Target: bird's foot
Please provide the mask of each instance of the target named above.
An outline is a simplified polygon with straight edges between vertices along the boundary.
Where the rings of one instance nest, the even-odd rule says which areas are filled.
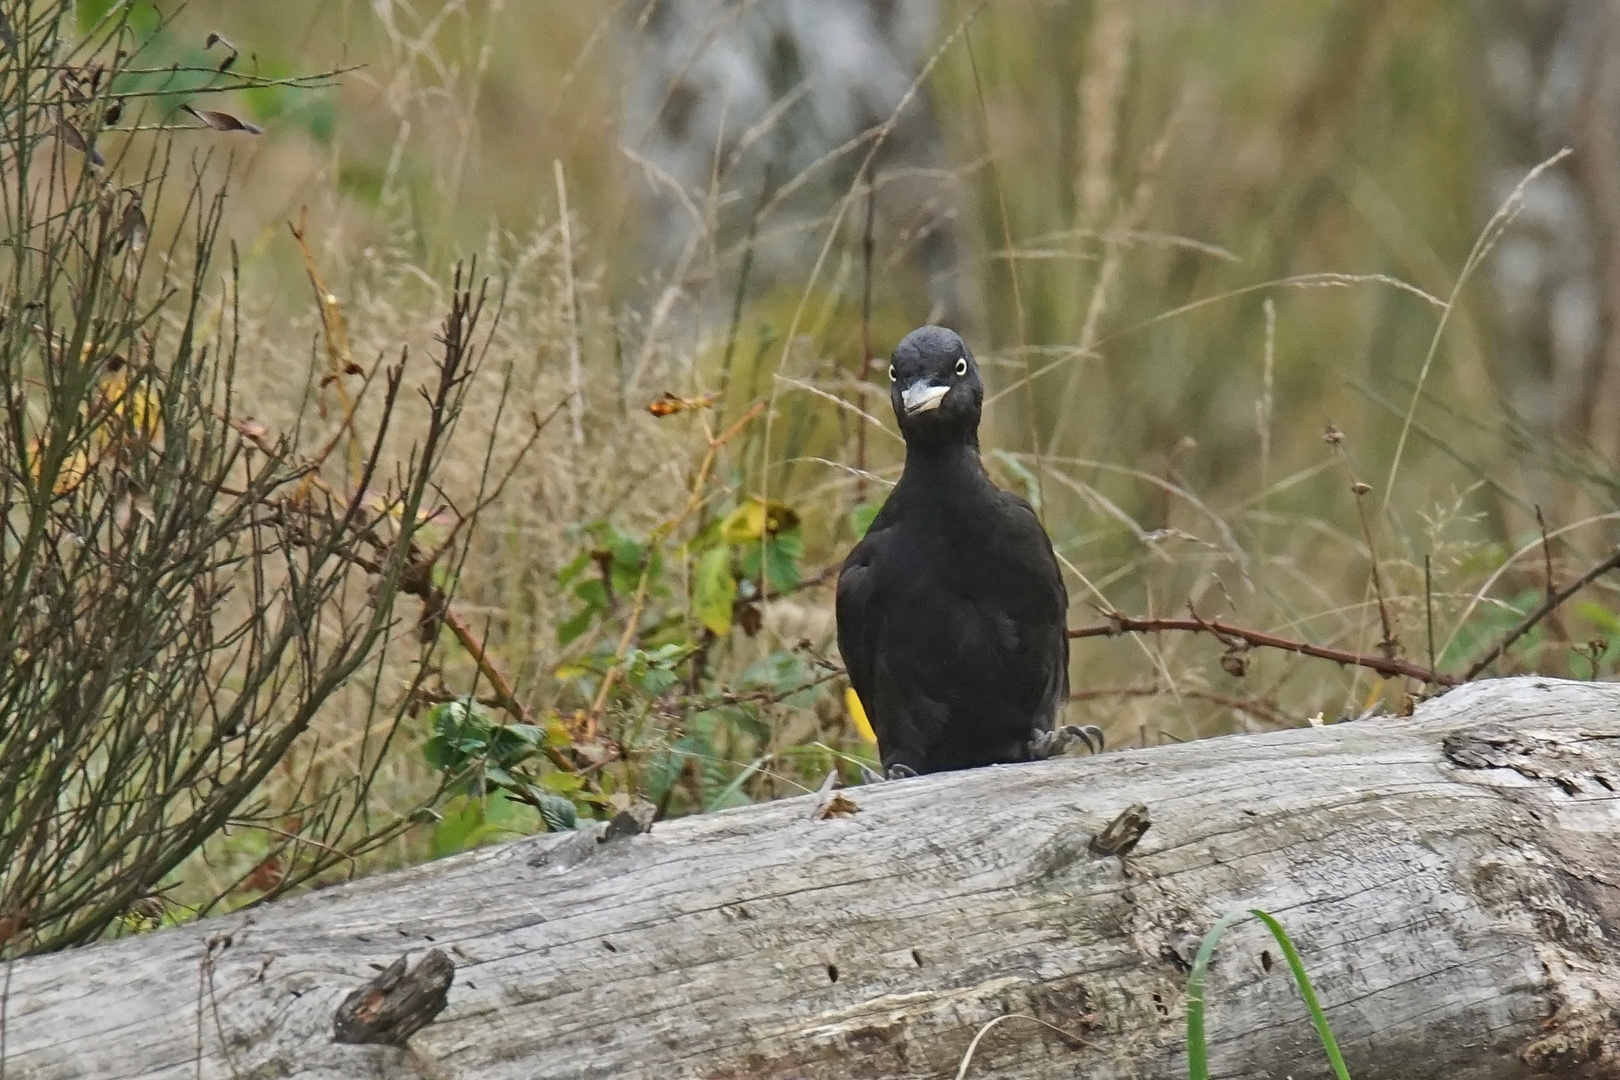
[[[1032,738],[1029,745],[1031,756],[1037,759],[1045,759],[1062,755],[1079,743],[1084,743],[1091,753],[1100,753],[1104,746],[1104,737],[1102,731],[1094,725],[1062,725],[1054,730],[1037,732]]]
[[[880,774],[864,764],[859,765],[863,784],[870,784],[883,782],[887,780],[894,780],[914,778],[919,775],[915,770],[904,764],[896,763],[888,767],[885,774]]]

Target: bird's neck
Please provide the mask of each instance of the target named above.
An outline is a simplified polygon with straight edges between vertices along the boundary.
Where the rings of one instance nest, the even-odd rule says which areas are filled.
[[[938,504],[944,492],[946,502],[955,502],[955,497],[968,494],[991,484],[980,459],[977,441],[908,442],[904,469],[896,492],[910,494],[925,491],[931,492],[929,501]]]

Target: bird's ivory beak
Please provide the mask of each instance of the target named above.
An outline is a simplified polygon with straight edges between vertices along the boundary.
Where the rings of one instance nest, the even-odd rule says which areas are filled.
[[[905,389],[900,397],[906,415],[915,415],[937,409],[950,389],[948,386],[929,385],[922,382],[918,382]]]

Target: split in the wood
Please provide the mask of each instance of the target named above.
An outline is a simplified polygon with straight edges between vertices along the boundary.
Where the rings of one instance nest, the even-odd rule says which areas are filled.
[[[1151,821],[1148,809],[1144,804],[1136,803],[1130,805],[1113,820],[1107,827],[1091,841],[1090,850],[1097,854],[1123,856],[1132,850],[1149,829]]]
[[[429,951],[415,967],[407,971],[405,957],[399,958],[377,977],[345,998],[334,1015],[334,1039],[340,1043],[402,1046],[414,1034],[434,1019],[445,1007],[455,965],[442,951],[434,949]]]

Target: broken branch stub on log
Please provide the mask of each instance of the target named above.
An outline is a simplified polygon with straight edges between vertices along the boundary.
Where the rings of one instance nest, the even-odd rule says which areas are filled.
[[[189,926],[13,964],[5,1010],[6,1077],[32,1080],[243,1077],[700,1078],[707,1080],[951,1076],[978,1030],[1006,1016],[976,1044],[969,1076],[1013,1080],[1184,1076],[1185,976],[1204,932],[1224,913],[1254,906],[1273,912],[1294,938],[1356,1080],[1620,1075],[1620,686],[1522,678],[1465,685],[1400,720],[1387,718],[885,783],[844,793],[860,812],[812,821],[810,797],[656,824],[651,832],[597,843],[596,831],[519,841]],[[1230,1078],[1328,1075],[1309,1017],[1266,930],[1252,920],[1232,927],[1216,953],[1206,989],[1213,1073]],[[447,1008],[400,1047],[334,1043],[333,1011],[399,955],[438,948],[456,965]],[[1092,839],[1138,802],[1152,823],[1125,857],[1092,851]]]

